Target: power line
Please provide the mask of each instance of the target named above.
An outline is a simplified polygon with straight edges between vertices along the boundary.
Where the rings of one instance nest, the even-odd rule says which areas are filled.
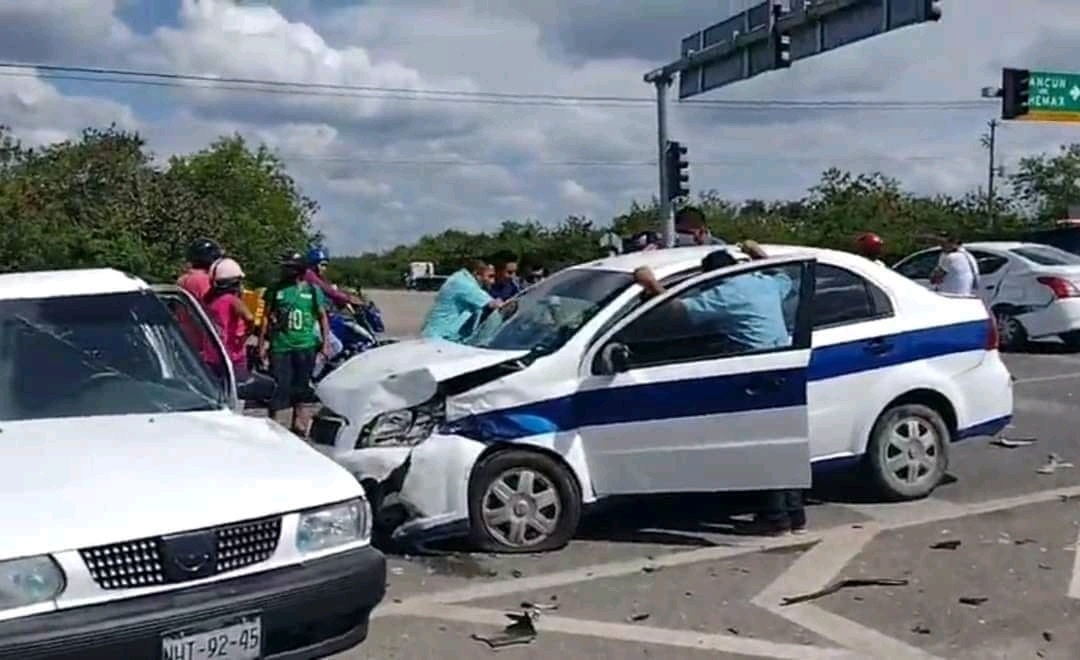
[[[10,62],[0,62],[0,75],[111,84],[212,90],[297,96],[367,98],[500,105],[511,105],[615,107],[653,107],[655,100],[647,97],[617,96],[597,96],[452,90],[426,90],[384,86],[299,82],[233,77],[158,72],[110,68]],[[679,106],[695,108],[759,109],[916,110],[961,110],[986,108],[994,99],[968,100],[897,100],[862,101],[747,99],[685,100]]]
[[[292,155],[279,153],[279,157],[290,162],[335,163],[378,166],[433,167],[498,167],[513,168],[558,167],[619,168],[654,167],[658,164],[655,160],[505,161],[490,160],[416,159],[392,159],[356,158],[345,156]],[[917,162],[954,162],[970,160],[961,156],[929,155],[917,155],[900,157],[880,156],[794,157],[752,156],[746,155],[735,158],[720,160],[691,161],[691,166],[716,167],[744,167],[762,163],[821,164],[867,163],[871,162],[892,163]]]

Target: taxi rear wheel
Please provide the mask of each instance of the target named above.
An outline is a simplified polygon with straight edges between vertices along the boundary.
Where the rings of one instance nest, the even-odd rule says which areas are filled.
[[[940,413],[927,406],[919,404],[901,404],[888,409],[879,417],[872,430],[867,455],[871,476],[885,497],[895,500],[917,499],[929,495],[945,476],[948,467],[949,429]]]
[[[469,487],[470,540],[480,550],[505,553],[528,553],[554,550],[564,547],[576,533],[582,510],[581,492],[576,479],[564,465],[543,453],[525,450],[508,450],[497,452],[477,465]]]

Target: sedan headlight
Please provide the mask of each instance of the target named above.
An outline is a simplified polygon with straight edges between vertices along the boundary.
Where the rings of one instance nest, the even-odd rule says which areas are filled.
[[[62,593],[66,586],[65,576],[56,562],[50,556],[36,556],[4,561],[0,561],[0,610],[12,609],[49,601],[54,599]]]
[[[356,448],[403,446],[414,446],[427,439],[434,432],[442,417],[440,404],[426,404],[413,408],[388,412],[377,416],[361,431]]]
[[[370,509],[366,500],[357,499],[330,506],[301,513],[296,534],[296,543],[298,551],[303,554],[324,550],[351,543],[370,539]]]

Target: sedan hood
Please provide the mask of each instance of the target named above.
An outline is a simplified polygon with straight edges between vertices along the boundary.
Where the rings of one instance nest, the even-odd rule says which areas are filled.
[[[226,411],[40,420],[0,423],[0,529],[6,530],[0,541],[0,559],[76,549],[225,524],[305,509],[357,497],[363,493],[353,476],[275,423]]]
[[[433,339],[416,339],[382,346],[353,357],[321,381],[315,389],[319,399],[332,410],[348,419],[352,425],[361,426],[378,414],[422,404],[435,396],[438,384],[445,380],[526,356],[529,351],[507,351],[484,349]]]

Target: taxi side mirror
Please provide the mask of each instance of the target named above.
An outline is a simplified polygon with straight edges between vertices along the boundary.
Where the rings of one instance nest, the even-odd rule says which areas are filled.
[[[624,344],[617,342],[612,342],[603,347],[598,356],[598,372],[602,375],[613,375],[617,373],[621,373],[629,370],[631,361],[631,353],[629,348]]]

